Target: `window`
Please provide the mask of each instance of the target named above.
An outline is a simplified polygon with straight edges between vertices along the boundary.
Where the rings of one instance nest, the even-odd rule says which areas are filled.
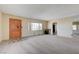
[[[42,25],[43,24],[39,23],[39,30],[42,30]]]
[[[31,30],[42,30],[42,23],[31,23]]]
[[[77,30],[77,25],[73,25],[73,30]]]

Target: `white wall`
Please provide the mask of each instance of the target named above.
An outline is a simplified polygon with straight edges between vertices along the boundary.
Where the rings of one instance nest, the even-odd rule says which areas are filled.
[[[55,20],[49,21],[49,23],[48,28],[51,29],[51,35],[52,33],[52,24],[55,22],[57,22],[57,35],[60,36],[68,37],[72,37],[72,32],[73,34],[72,29],[72,22],[77,21],[79,21],[79,18],[77,17],[72,18],[74,17],[67,17],[69,18],[64,18]]]
[[[33,31],[31,29],[31,22],[38,23],[42,23],[43,25],[43,29],[45,29],[47,24],[46,25],[45,21],[36,20],[32,19],[28,19],[30,20],[23,20],[22,23],[22,35],[23,37],[33,35],[43,34],[43,30]],[[44,24],[45,24],[45,25],[44,26]]]
[[[31,36],[29,35],[34,35],[43,34],[43,30],[39,31],[31,31],[31,24],[30,26],[31,22],[36,22],[44,24],[43,25],[43,29],[47,28],[47,21],[40,20],[36,19],[38,20],[34,19],[30,19],[17,16],[3,13],[1,14],[2,16],[1,15],[2,19],[2,25],[1,23],[2,27],[1,30],[2,28],[2,35],[1,33],[2,37],[2,40],[9,40],[9,18],[18,19],[22,20],[22,37]],[[28,27],[28,25],[29,25],[29,26]]]
[[[2,16],[0,11],[0,42],[2,39],[2,28],[1,30],[2,24]]]

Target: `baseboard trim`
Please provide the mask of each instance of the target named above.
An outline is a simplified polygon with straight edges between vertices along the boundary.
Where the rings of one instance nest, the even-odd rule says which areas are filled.
[[[43,34],[40,34],[36,35],[31,35],[22,37],[22,39],[31,37],[38,36],[45,35]]]

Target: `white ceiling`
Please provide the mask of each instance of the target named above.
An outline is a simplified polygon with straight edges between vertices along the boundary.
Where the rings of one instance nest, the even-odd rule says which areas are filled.
[[[48,20],[60,18],[71,16],[79,15],[79,5],[76,4],[72,5],[74,4],[70,5],[66,4],[68,5],[64,4],[2,4],[4,5],[0,5],[0,11],[7,13],[9,13],[15,15],[29,18],[40,19]]]

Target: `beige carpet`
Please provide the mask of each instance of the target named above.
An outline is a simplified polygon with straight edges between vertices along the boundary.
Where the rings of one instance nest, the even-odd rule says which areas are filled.
[[[43,36],[38,36],[27,38],[22,39],[21,41],[15,42],[9,42],[5,43],[7,42],[1,43],[0,44],[0,53],[9,53],[14,54],[12,53],[19,54],[71,54],[75,53],[75,54],[79,53],[79,39],[77,38],[78,39],[73,38],[69,38],[61,37],[50,35],[41,35]]]

